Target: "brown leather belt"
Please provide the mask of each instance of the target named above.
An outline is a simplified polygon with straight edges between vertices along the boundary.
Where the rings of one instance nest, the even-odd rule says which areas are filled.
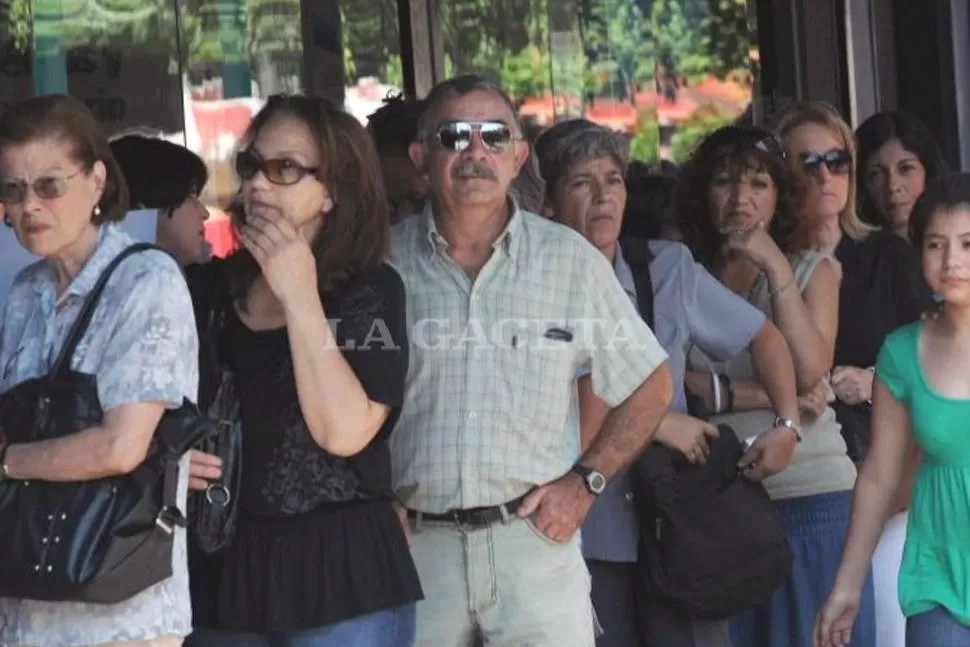
[[[513,517],[524,500],[526,495],[520,497],[506,503],[489,507],[483,507],[460,510],[454,510],[441,514],[434,514],[408,510],[408,517],[412,519],[419,518],[423,521],[452,523],[457,525],[475,527],[483,527],[504,521],[509,517]]]

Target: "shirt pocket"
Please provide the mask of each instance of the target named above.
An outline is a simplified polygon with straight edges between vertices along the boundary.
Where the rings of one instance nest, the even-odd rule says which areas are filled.
[[[537,433],[562,434],[569,411],[571,398],[574,391],[579,359],[579,344],[566,327],[548,327],[554,330],[547,336],[546,330],[511,331],[505,335],[498,349],[498,376],[506,385],[505,399],[509,404],[509,412],[517,422],[525,424]]]

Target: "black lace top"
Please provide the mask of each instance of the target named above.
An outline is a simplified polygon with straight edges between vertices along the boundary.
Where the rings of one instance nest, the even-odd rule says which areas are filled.
[[[371,400],[388,405],[392,412],[372,442],[356,456],[345,458],[326,453],[312,438],[301,413],[286,328],[253,332],[230,310],[220,341],[221,350],[232,371],[240,403],[244,442],[239,524],[231,548],[214,558],[196,555],[193,564],[193,601],[196,626],[259,633],[315,628],[421,599],[419,582],[403,532],[391,506],[390,461],[387,441],[401,408],[407,365],[407,348],[403,282],[392,268],[385,266],[351,281],[339,291],[326,296],[325,309],[339,347]]]

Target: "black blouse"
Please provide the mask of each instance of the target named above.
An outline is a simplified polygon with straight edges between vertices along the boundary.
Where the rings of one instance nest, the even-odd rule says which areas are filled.
[[[898,328],[918,320],[922,313],[933,307],[932,293],[919,271],[915,253],[907,242],[889,231],[880,229],[859,242],[844,235],[834,253],[843,268],[839,302],[839,318],[834,360],[835,366],[851,366],[866,368],[874,366],[880,349],[886,337]],[[837,401],[835,409],[853,460],[863,460],[868,446],[869,405],[850,406]]]
[[[326,297],[325,308],[339,348],[371,400],[390,406],[390,415],[370,444],[354,457],[340,457],[327,453],[313,440],[301,413],[286,328],[252,331],[230,310],[219,343],[232,372],[240,404],[243,446],[240,516],[232,545],[215,557],[195,555],[191,563],[195,625],[221,630],[258,633],[316,628],[421,599],[422,593],[404,534],[393,508],[388,440],[403,403],[408,351],[403,281],[389,265],[359,276]]]

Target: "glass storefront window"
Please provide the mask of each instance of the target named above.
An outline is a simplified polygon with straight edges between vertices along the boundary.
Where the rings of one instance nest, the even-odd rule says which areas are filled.
[[[753,13],[745,0],[454,0],[440,5],[439,14],[447,73],[479,72],[500,83],[513,97],[534,133],[561,119],[580,116],[631,135],[631,157],[656,165],[663,159],[682,163],[703,134],[743,116],[751,101],[757,77],[757,38]]]
[[[97,0],[10,0],[0,3],[0,106],[34,94],[65,92],[83,99],[101,120],[110,136],[133,131],[183,144],[204,158],[210,170],[210,181],[202,196],[209,205],[225,207],[238,189],[230,160],[248,123],[271,94],[307,91],[342,104],[363,122],[389,94],[400,92],[403,84],[397,0]]]
[[[7,105],[23,97],[49,93],[70,93],[83,100],[102,121],[110,133],[138,126],[148,130],[170,132],[182,130],[181,84],[178,75],[178,53],[174,4],[164,1],[133,2],[129,0],[104,0],[100,2],[81,0],[11,0],[0,5],[0,104]]]

